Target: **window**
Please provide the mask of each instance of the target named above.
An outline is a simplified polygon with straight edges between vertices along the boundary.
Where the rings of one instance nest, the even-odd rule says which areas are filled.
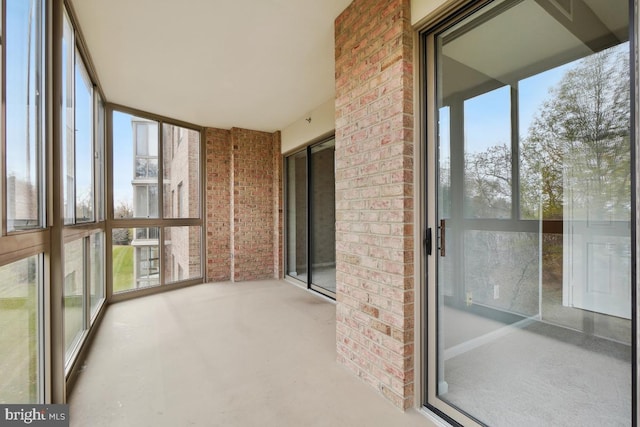
[[[165,261],[164,265],[165,279],[168,283],[174,282],[186,279],[192,279],[201,277],[202,273],[201,260],[201,227],[197,226],[180,226],[178,227],[166,227],[164,230],[164,244],[163,248]]]
[[[41,353],[41,333],[42,327],[40,323],[41,301],[40,294],[43,287],[42,278],[42,255],[36,255],[0,267],[0,337],[0,365],[4,374],[3,379],[0,383],[0,403],[38,403],[42,401]]]
[[[84,302],[85,296],[85,255],[84,239],[80,239],[64,244],[64,287],[63,291],[64,301],[64,328],[65,360],[68,365],[71,361],[78,345],[87,326],[85,322],[85,306]]]
[[[158,204],[158,122],[117,111],[113,111],[113,142],[112,146],[113,164],[119,166],[119,173],[113,175],[113,195],[114,217],[118,219],[133,218],[157,218],[159,213]]]
[[[105,297],[105,272],[104,268],[105,258],[105,248],[104,233],[103,231],[90,235],[89,242],[90,251],[89,255],[90,281],[90,315],[92,321]]]
[[[46,176],[43,159],[44,127],[44,31],[44,9],[42,1],[34,0],[29,1],[11,0],[6,2],[6,18],[8,23],[6,31],[6,56],[8,63],[6,70],[6,196],[7,232],[29,229],[44,227],[44,199],[45,191],[43,180]]]
[[[113,241],[113,289],[116,294],[187,280],[202,278],[201,235],[203,231],[200,197],[200,141],[200,131],[144,117],[142,113],[136,115],[113,109],[112,114],[113,131],[112,164],[123,165],[119,173],[113,175],[113,219],[118,223],[112,231]],[[173,222],[180,218],[179,225]]]
[[[86,337],[87,333],[105,298],[105,274],[104,225],[98,223],[104,220],[104,106],[86,67],[71,18],[65,9],[63,16],[62,61],[62,109],[61,113],[62,141],[61,151],[63,188],[62,193],[64,227],[62,231],[63,249],[62,258],[64,263],[63,304],[65,363],[67,372],[73,365],[74,360]]]
[[[94,135],[93,124],[94,117],[93,110],[94,105],[92,84],[81,60],[80,55],[76,49],[75,82],[75,171],[76,187],[75,192],[76,222],[86,222],[94,220],[94,148],[93,139]]]
[[[105,257],[104,248],[104,232],[98,231],[64,244],[64,312],[66,363],[70,364],[74,357],[79,344],[84,337],[85,332],[91,324],[97,312],[104,300],[104,261]]]
[[[74,62],[75,44],[74,33],[72,25],[66,12],[64,15],[62,52],[63,60],[63,68],[62,72],[63,76],[62,85],[63,104],[62,111],[63,147],[62,151],[63,171],[63,190],[64,224],[73,224],[75,221],[75,149],[74,145],[75,141],[74,86]]]
[[[3,103],[1,123],[0,174],[0,316],[0,403],[26,404],[44,402],[44,383],[45,348],[43,344],[45,327],[42,320],[44,311],[45,257],[48,251],[46,205],[48,165],[45,146],[46,112],[45,36],[46,4],[45,0],[4,0],[2,4],[0,18],[3,37],[1,46],[3,62],[0,72],[0,93]]]
[[[135,179],[153,178],[157,178],[158,174],[157,129],[157,124],[150,122],[146,122],[138,121],[133,123],[136,139],[135,144],[136,148],[135,163]]]
[[[140,288],[159,285],[159,279],[160,267],[159,248],[157,244],[153,244],[138,246],[134,246],[135,250],[134,262],[135,268],[136,288]]]
[[[133,207],[133,216],[136,217],[157,218],[158,214],[158,193],[156,184],[134,184],[135,195],[135,199]]]
[[[105,161],[104,157],[105,149],[105,111],[104,104],[100,95],[96,92],[96,102],[95,150],[94,154],[95,160],[95,198],[97,217],[98,221],[105,221],[105,203],[106,199],[105,188]]]
[[[64,17],[62,53],[63,57],[63,80],[62,84],[63,98],[62,126],[63,130],[63,164],[64,224],[71,225],[81,223],[94,222],[96,218],[96,191],[101,191],[102,179],[99,173],[104,172],[101,165],[103,145],[100,117],[103,113],[102,106],[95,100],[93,85],[82,59],[80,52],[75,46],[75,35],[73,27],[66,12]],[[98,200],[98,208],[103,207]]]

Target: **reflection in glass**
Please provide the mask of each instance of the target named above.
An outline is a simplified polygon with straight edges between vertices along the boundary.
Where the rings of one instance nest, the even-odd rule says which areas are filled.
[[[584,12],[574,14],[570,26],[555,5],[526,0],[492,2],[436,35],[439,130],[437,224],[445,220],[447,253],[437,253],[437,324],[435,388],[428,402],[458,417],[453,408],[491,426],[536,425],[631,425],[631,395],[632,359],[631,266],[630,79],[627,1],[579,3]],[[519,28],[518,37],[510,37],[512,28]]]
[[[200,152],[200,133],[194,130],[164,123],[163,128],[163,156],[164,188],[164,218],[199,218],[199,174]],[[155,167],[157,175],[157,162]]]
[[[6,4],[6,22],[11,24],[6,28],[6,56],[7,60],[6,77],[6,195],[7,232],[42,227],[43,223],[42,213],[43,143],[43,133],[44,113],[42,93],[44,93],[43,2],[39,0],[24,1],[20,0],[8,0]]]
[[[197,278],[202,277],[201,268],[201,227],[197,226],[183,226],[181,227],[166,227],[164,230],[164,266],[165,282],[168,283]]]
[[[84,242],[83,238],[64,244],[64,282],[63,287],[64,309],[64,330],[65,362],[69,363],[79,341],[86,326],[84,320],[84,286],[85,276],[84,261],[85,257]]]
[[[39,290],[42,284],[40,257],[37,255],[0,267],[0,332],[0,364],[2,368],[3,376],[0,382],[0,403],[40,403],[40,395],[39,356],[41,351],[39,343],[40,327],[38,320],[39,304]]]
[[[438,120],[438,138],[439,180],[440,190],[438,193],[438,201],[439,217],[444,219],[451,217],[452,202],[450,193],[452,188],[451,175],[451,147],[450,128],[451,124],[450,119],[450,109],[447,105],[439,109]]]
[[[464,181],[465,195],[464,206],[465,218],[509,218],[511,214],[511,131],[510,126],[511,112],[509,87],[505,86],[464,101],[464,162],[465,166]]]
[[[311,207],[310,214],[311,252],[312,284],[334,293],[336,289],[336,254],[335,231],[335,139],[311,147]]]
[[[288,275],[295,277],[305,282],[307,281],[307,189],[307,156],[305,150],[286,158],[287,178],[287,184],[286,188],[287,194],[287,246],[286,271]]]

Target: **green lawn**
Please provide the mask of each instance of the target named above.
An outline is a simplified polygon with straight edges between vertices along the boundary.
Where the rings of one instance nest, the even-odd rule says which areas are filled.
[[[133,256],[133,246],[128,245],[126,246],[113,246],[113,292],[115,293],[127,290],[133,289],[134,285]]]

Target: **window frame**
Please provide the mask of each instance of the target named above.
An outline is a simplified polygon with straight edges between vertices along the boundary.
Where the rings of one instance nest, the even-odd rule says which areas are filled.
[[[109,263],[107,270],[107,299],[113,302],[125,300],[177,288],[205,282],[205,197],[205,133],[202,127],[120,105],[107,102],[106,106],[107,138],[107,169],[111,171],[114,163],[114,121],[113,116],[115,112],[129,115],[133,117],[158,122],[158,161],[157,182],[155,177],[151,178],[158,189],[158,217],[154,218],[141,217],[115,218],[114,191],[113,173],[109,175],[107,181],[107,241],[106,250]],[[174,143],[164,148],[165,141],[163,128],[165,124],[178,127],[197,132],[199,137],[198,152],[198,216],[190,218],[176,218],[165,216],[164,207],[165,200],[164,187],[164,155],[174,156]],[[158,242],[159,270],[158,286],[127,290],[116,293],[113,291],[112,248],[112,230],[127,228],[148,228],[157,226],[159,230]],[[165,272],[164,263],[169,261],[165,261],[165,229],[179,226],[194,226],[199,227],[200,235],[200,276],[172,282]],[[136,146],[132,148],[134,173],[135,169]],[[189,145],[179,144],[185,147]],[[170,192],[167,197],[171,197]]]

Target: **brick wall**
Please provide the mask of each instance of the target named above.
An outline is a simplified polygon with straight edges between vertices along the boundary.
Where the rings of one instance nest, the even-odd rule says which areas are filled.
[[[271,133],[235,128],[224,130],[209,128],[206,132],[206,165],[207,182],[206,195],[207,211],[206,226],[207,243],[207,279],[211,281],[231,280],[236,281],[281,277],[282,253],[282,218],[280,132]]]
[[[399,407],[406,408],[413,405],[414,364],[413,219],[413,38],[410,25],[409,0],[355,0],[335,21],[336,89],[336,234],[337,268],[337,343],[338,361],[345,365]]]
[[[208,128],[205,133],[206,141],[206,244],[206,278],[210,281],[222,281],[230,279],[231,257],[230,241],[231,237],[231,219],[230,215],[231,191],[231,149],[230,132],[227,130]]]
[[[200,132],[173,125],[163,124],[163,155],[165,182],[163,186],[164,196],[163,209],[165,217],[178,218],[195,218],[199,216],[200,187],[198,178],[200,165]],[[200,248],[201,240],[199,227],[188,227],[171,227],[165,229],[164,265],[165,279],[169,282],[191,278],[200,277]]]
[[[274,249],[274,187],[275,173],[273,160],[274,154],[273,134],[234,128],[231,131],[234,191],[233,196],[233,263],[232,278],[238,281],[274,277],[273,265]]]

